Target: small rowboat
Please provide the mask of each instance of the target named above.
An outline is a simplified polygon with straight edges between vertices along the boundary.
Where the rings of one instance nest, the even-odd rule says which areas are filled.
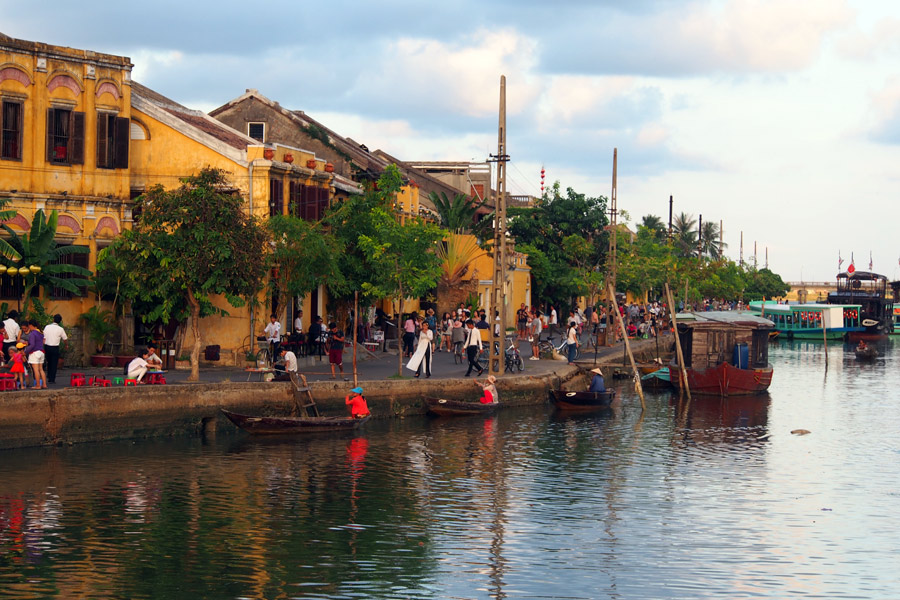
[[[609,407],[612,402],[615,398],[615,390],[607,390],[604,392],[595,392],[552,390],[550,392],[550,402],[559,410],[586,411]]]
[[[857,360],[864,361],[870,361],[875,359],[878,355],[877,350],[873,347],[870,346],[863,349],[857,348],[855,349],[855,353]]]
[[[370,417],[359,418],[347,417],[268,417],[252,416],[235,413],[222,409],[223,414],[238,427],[252,434],[292,434],[349,430],[355,429],[367,421]]]
[[[500,403],[483,404],[479,402],[458,401],[439,398],[426,398],[425,402],[429,413],[439,416],[459,416],[491,414],[500,407]]]

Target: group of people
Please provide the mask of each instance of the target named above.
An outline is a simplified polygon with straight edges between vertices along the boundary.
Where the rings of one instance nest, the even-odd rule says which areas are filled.
[[[327,344],[329,361],[332,379],[336,379],[338,371],[345,381],[343,362],[343,352],[346,340],[344,332],[338,328],[337,323],[333,321],[329,323],[327,330],[322,326],[323,320],[318,314],[307,332],[303,333],[303,311],[299,310],[294,321],[294,331],[288,337],[288,347],[282,347],[282,329],[276,314],[271,314],[269,322],[264,329],[262,336],[268,344],[271,355],[275,364],[276,371],[280,371],[283,376],[290,371],[297,372],[297,356],[294,350],[306,347],[308,354],[314,354],[320,345]]]
[[[2,348],[3,352],[2,360],[15,377],[17,389],[46,389],[48,385],[55,383],[61,347],[69,338],[61,325],[62,315],[56,314],[48,325],[42,329],[34,318],[19,322],[19,313],[15,310],[10,310],[2,324],[3,344]]]

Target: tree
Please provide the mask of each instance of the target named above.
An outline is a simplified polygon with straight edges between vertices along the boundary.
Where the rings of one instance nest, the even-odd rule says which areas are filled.
[[[359,244],[372,270],[373,277],[362,285],[363,292],[371,298],[387,298],[401,302],[404,298],[424,295],[435,287],[441,275],[440,260],[435,252],[435,245],[444,237],[444,232],[437,226],[418,219],[412,219],[399,223],[394,214],[382,205],[372,211],[374,230],[371,235],[360,235]],[[389,167],[378,181],[378,188],[382,193],[395,194],[400,190],[398,178],[393,177]],[[402,375],[402,352],[398,352],[398,375]]]
[[[654,241],[659,242],[665,240],[667,231],[665,226],[662,221],[658,216],[648,214],[643,217],[641,222],[638,226],[638,232],[639,234],[642,228],[647,230],[648,234]]]
[[[340,269],[339,258],[341,252],[337,238],[324,230],[323,222],[309,222],[294,216],[277,215],[269,219],[267,226],[273,238],[272,263],[276,268],[277,276],[270,281],[276,286],[279,292],[290,297],[303,296],[323,283],[330,290],[344,290],[347,282]]]
[[[440,261],[441,275],[437,285],[438,291],[437,296],[439,300],[446,304],[441,310],[452,310],[457,304],[465,299],[469,292],[474,290],[474,274],[471,270],[472,265],[476,258],[483,253],[473,236],[450,233],[443,242],[437,244],[436,253]]]
[[[223,171],[207,168],[195,176],[184,178],[179,188],[169,191],[157,184],[138,199],[141,212],[133,230],[127,230],[114,242],[115,252],[132,265],[130,273],[137,295],[143,300],[153,302],[154,309],[144,317],[147,321],[190,318],[194,341],[191,353],[191,381],[199,380],[199,357],[201,345],[200,318],[212,315],[228,315],[226,310],[214,306],[212,296],[223,295],[231,306],[240,307],[260,292],[266,272],[267,255],[266,232],[262,225],[244,212],[242,199],[228,189]]]
[[[13,248],[7,240],[0,238],[0,256],[11,261],[21,258],[20,254]],[[11,202],[9,199],[0,199],[0,222],[11,220],[17,216],[17,211],[14,209],[7,209]]]
[[[713,221],[707,221],[703,223],[702,230],[701,245],[702,253],[714,261],[722,258],[722,253],[726,244],[720,242],[720,228],[718,224]]]
[[[38,287],[44,290],[45,295],[49,295],[53,288],[60,288],[76,295],[88,285],[91,272],[85,268],[72,264],[67,264],[60,262],[67,256],[89,253],[89,248],[83,246],[65,245],[58,245],[55,240],[57,230],[58,212],[54,209],[47,218],[42,208],[34,213],[31,227],[26,235],[21,236],[7,225],[3,224],[3,229],[10,235],[9,244],[19,257],[12,266],[25,271],[24,277],[22,313],[28,313],[33,288]],[[38,266],[37,270],[30,269]]]
[[[674,218],[673,225],[673,242],[676,249],[680,256],[685,257],[693,256],[697,244],[696,219],[691,215],[682,212]]]
[[[440,225],[451,232],[458,233],[471,230],[474,217],[480,207],[484,205],[484,201],[479,202],[463,193],[457,193],[451,201],[445,192],[437,193],[432,191],[428,197],[435,206],[441,221]]]

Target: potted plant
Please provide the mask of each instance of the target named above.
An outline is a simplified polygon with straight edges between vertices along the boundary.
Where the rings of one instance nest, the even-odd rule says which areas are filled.
[[[183,353],[177,357],[176,356],[175,367],[176,370],[191,370],[190,354]]]
[[[283,161],[289,164],[293,162],[294,158],[292,153],[285,153],[283,157]]]
[[[103,353],[109,337],[117,328],[112,311],[103,309],[98,306],[92,306],[89,310],[81,315],[80,319],[84,324],[88,332],[88,336],[93,344],[96,351],[91,357],[91,365],[99,367],[110,367],[115,359],[113,355]]]
[[[265,160],[271,160],[274,158],[275,154],[275,150],[272,148],[265,148],[264,151],[264,156]]]
[[[315,169],[316,167],[316,160],[314,159],[307,159],[306,166],[310,169]]]

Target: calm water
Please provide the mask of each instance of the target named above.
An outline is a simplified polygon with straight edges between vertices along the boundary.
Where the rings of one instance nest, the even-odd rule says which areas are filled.
[[[648,394],[645,414],[627,390],[624,406],[590,417],[559,418],[544,407],[502,411],[497,417],[369,423],[361,434],[277,442],[221,434],[213,441],[183,439],[0,452],[0,598],[654,598],[900,598],[900,440],[900,347],[886,346],[875,364],[857,364],[849,347],[830,345],[827,374],[821,344],[773,346],[775,379],[768,397],[734,401],[696,400],[688,406],[668,394]],[[812,431],[808,436],[790,435],[798,427]]]

